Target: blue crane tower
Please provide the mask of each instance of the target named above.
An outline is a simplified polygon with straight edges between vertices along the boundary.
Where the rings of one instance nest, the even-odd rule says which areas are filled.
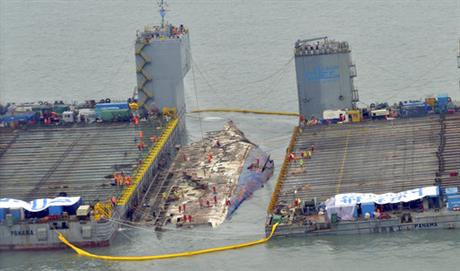
[[[159,9],[162,19],[160,25],[149,25],[145,26],[144,31],[138,31],[136,36],[135,47],[138,102],[140,106],[149,110],[156,109],[161,111],[166,108],[177,110],[178,116],[182,116],[186,111],[183,79],[190,69],[190,53],[189,30],[182,25],[176,26],[165,21],[166,10],[165,7],[166,3],[162,0],[159,3]]]
[[[353,79],[357,75],[356,68],[351,59],[351,49],[348,43],[328,39],[326,36],[318,38],[303,40],[298,40],[295,44],[295,62],[298,92],[299,114],[307,118],[315,117],[321,119],[325,110],[350,109],[354,108],[356,103],[359,99],[357,90],[354,86]]]

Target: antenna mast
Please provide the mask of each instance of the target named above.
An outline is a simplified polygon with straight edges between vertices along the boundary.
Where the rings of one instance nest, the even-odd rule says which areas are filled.
[[[165,27],[164,26],[164,18],[166,15],[166,11],[165,6],[168,4],[164,1],[166,0],[160,0],[158,4],[160,9],[159,10],[160,14],[162,18],[161,23],[161,28]]]
[[[457,59],[457,63],[459,69],[460,67],[460,39],[459,37],[458,44],[458,48]]]

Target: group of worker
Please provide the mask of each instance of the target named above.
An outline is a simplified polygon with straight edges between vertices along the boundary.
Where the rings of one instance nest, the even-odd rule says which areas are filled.
[[[187,223],[187,222],[191,223],[192,221],[192,215],[188,214],[190,215],[185,214],[186,210],[186,204],[183,204],[178,206],[179,213],[183,213],[183,219],[182,217],[183,223]],[[178,220],[179,222],[179,219]]]
[[[314,116],[312,116],[310,120],[306,119],[303,115],[300,115],[299,117],[300,129],[305,128],[305,126],[314,126],[319,124],[320,123],[318,119]]]
[[[207,207],[211,207],[211,201],[208,199],[204,200],[203,198],[199,198],[199,202],[200,208]],[[212,188],[213,194],[214,195],[212,199],[213,199],[214,205],[217,205],[218,201],[217,196],[217,189],[214,185]]]
[[[222,145],[219,140],[215,140],[212,144],[212,147],[215,148],[221,148],[222,146]],[[207,159],[208,163],[211,163],[213,158],[213,153],[211,152],[209,152],[207,156]]]
[[[314,144],[313,144],[311,145],[310,145],[309,149],[302,151],[299,156],[294,152],[290,152],[288,158],[288,162],[297,161],[300,166],[303,167],[305,162],[304,159],[311,159],[315,148]]]
[[[192,221],[192,216],[190,215],[185,215],[184,213],[183,220],[184,223],[190,222],[189,223],[193,222]]]
[[[185,28],[182,24],[178,27],[170,25],[171,26],[170,31],[171,29],[171,35],[174,37],[178,36],[184,33],[185,32]]]
[[[221,148],[222,146],[219,140],[215,140],[212,144],[212,147],[217,148]],[[213,158],[213,156],[212,152],[209,152],[207,156],[207,159],[208,163],[211,163]]]
[[[135,142],[137,147],[139,151],[144,151],[145,147],[145,144],[143,140],[143,131],[139,131],[138,136],[138,138],[136,134],[134,137],[134,142]],[[139,123],[140,119],[138,114],[134,113],[132,120],[134,124],[137,128],[139,127]],[[139,141],[138,139],[139,136]]]
[[[46,125],[50,125],[54,123],[59,123],[60,119],[57,113],[55,112],[43,112],[41,119],[43,119],[43,123]]]
[[[198,200],[200,209],[205,208],[210,208],[214,206],[217,206],[218,202],[218,196],[217,189],[216,185],[211,187],[212,191],[212,198],[210,199],[211,198],[200,197]],[[186,223],[192,223],[192,215],[186,213],[190,213],[190,210],[186,203],[182,203],[177,206],[177,210],[179,215],[181,215],[177,218],[177,222]],[[170,194],[166,191],[162,193],[162,197],[165,202],[168,198],[169,198]],[[230,199],[226,199],[225,204],[228,207],[231,203]],[[176,198],[177,201],[181,198]]]
[[[143,32],[142,34],[138,31],[136,35],[139,39],[143,39],[144,41],[148,43],[152,39],[158,39],[162,40],[166,38],[178,38],[187,31],[183,25],[182,24],[178,27],[171,25],[173,24],[168,24],[163,27],[155,26],[154,26],[152,30],[147,32]]]
[[[128,186],[132,184],[132,180],[131,176],[127,175],[126,175],[122,172],[117,172],[113,174],[113,184],[117,186],[121,186],[123,185]]]

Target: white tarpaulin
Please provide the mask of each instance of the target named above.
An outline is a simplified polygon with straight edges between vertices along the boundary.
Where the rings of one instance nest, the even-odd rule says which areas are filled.
[[[330,221],[332,213],[334,213],[338,215],[336,216],[340,217],[341,220],[352,220],[356,219],[354,217],[355,211],[357,207],[356,205],[350,205],[348,206],[328,206],[327,209],[327,215]]]
[[[50,199],[47,198],[43,199],[38,199],[28,202],[23,201],[14,199],[6,198],[0,198],[0,208],[22,208],[28,211],[33,212],[38,212],[46,209],[51,206],[71,206],[75,204],[80,201],[80,197],[56,197],[58,198]]]
[[[439,190],[438,186],[431,186],[429,187],[418,188],[397,193],[376,194],[368,193],[349,193],[339,194],[334,197],[334,201],[329,201],[332,206],[346,206],[355,205],[359,203],[368,203],[383,204],[404,202],[408,202],[424,198],[425,197],[430,196],[432,197],[439,196]]]

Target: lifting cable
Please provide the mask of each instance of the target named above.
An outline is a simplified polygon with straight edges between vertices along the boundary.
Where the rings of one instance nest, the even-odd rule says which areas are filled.
[[[440,67],[443,62],[447,61],[451,58],[447,58],[441,59],[433,64],[430,65],[430,66],[427,70],[423,72],[416,78],[406,85],[402,87],[394,88],[395,89],[385,90],[385,91],[390,93],[390,95],[387,95],[385,98],[386,101],[390,100],[400,95],[402,90],[406,90],[409,88],[424,86],[425,82],[420,84],[420,81],[424,78],[430,73],[434,72],[436,69]],[[382,70],[383,71],[384,71],[392,76],[396,77],[399,79],[408,79],[405,77],[403,77],[398,74],[396,74],[372,62],[367,59],[363,61],[368,63],[372,66]],[[455,52],[456,48],[451,49],[453,50],[449,50],[449,52]]]
[[[197,86],[196,81],[195,73],[196,65],[191,57],[192,64],[192,71],[193,87],[195,96],[196,104],[197,108],[200,109],[199,103]],[[201,138],[202,142],[204,142],[204,134],[202,124],[202,120],[201,115],[202,114],[198,113],[199,118],[199,122]],[[191,52],[190,55],[191,56]]]
[[[251,246],[259,245],[268,242],[272,238],[275,231],[278,225],[278,222],[272,226],[271,232],[269,236],[258,240],[237,244],[218,247],[198,250],[184,252],[178,253],[165,254],[146,256],[113,256],[99,255],[93,254],[82,249],[74,245],[67,240],[62,233],[58,232],[58,236],[59,240],[69,247],[75,251],[78,255],[95,259],[113,261],[137,261],[156,260],[176,258],[183,257],[187,257],[217,252],[223,251],[243,248]]]
[[[244,83],[243,85],[236,89],[227,89],[226,92],[236,92],[244,90],[247,90],[247,87],[260,83],[271,80],[275,80],[277,83],[271,85],[271,86],[266,94],[270,94],[275,89],[275,85],[280,83],[283,76],[287,73],[288,69],[287,69],[294,59],[294,55],[288,59],[289,60],[274,72],[265,77],[248,82]],[[197,63],[191,55],[192,67],[195,67],[197,71],[202,78],[205,84],[207,85],[208,89],[217,93],[216,89],[211,83],[212,79],[206,71],[201,69]],[[227,104],[226,99],[218,98],[222,103]],[[226,80],[218,76],[218,81],[224,81]]]

